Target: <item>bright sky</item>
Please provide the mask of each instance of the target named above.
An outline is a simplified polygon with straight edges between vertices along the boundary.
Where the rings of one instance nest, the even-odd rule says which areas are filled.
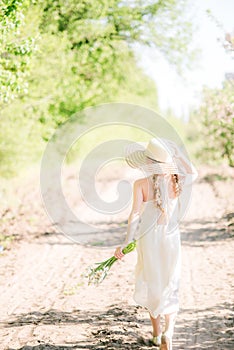
[[[145,50],[142,54],[142,60],[141,64],[149,75],[153,78],[156,83],[158,90],[160,109],[165,110],[170,107],[177,116],[187,118],[191,108],[199,103],[200,94],[203,86],[216,87],[221,86],[225,73],[230,72],[234,72],[234,60],[225,51],[217,39],[224,37],[224,33],[234,31],[234,0],[197,0],[194,6],[196,9],[196,17],[193,19],[198,26],[198,30],[194,35],[194,40],[197,47],[202,50],[201,60],[198,64],[199,68],[191,72],[186,75],[187,82],[182,81],[172,68],[162,59],[159,60],[154,50],[150,48]],[[224,29],[218,28],[214,21],[207,15],[206,10],[210,9],[213,15],[222,25]]]

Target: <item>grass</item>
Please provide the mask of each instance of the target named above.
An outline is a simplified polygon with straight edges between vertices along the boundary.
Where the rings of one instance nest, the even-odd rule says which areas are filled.
[[[207,174],[204,178],[205,181],[211,183],[209,182],[220,181],[226,181],[230,178],[229,177],[221,174],[215,173],[213,174]]]
[[[2,251],[9,249],[10,249],[10,247],[12,243],[15,239],[15,235],[10,235],[0,234],[0,246],[1,246],[5,249]]]

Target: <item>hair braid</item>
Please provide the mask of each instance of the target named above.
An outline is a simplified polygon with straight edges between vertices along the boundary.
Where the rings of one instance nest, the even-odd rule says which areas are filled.
[[[176,197],[178,197],[182,191],[182,188],[180,180],[178,174],[172,174],[171,177],[172,182],[173,186],[173,189]]]
[[[159,186],[159,176],[156,174],[154,174],[152,178],[153,182],[154,198],[154,202],[157,208],[158,208],[164,213],[165,211],[163,207],[162,206],[162,201],[161,194]]]

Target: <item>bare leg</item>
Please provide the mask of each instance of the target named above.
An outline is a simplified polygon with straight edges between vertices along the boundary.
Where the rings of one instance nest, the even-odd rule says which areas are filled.
[[[165,331],[161,339],[161,345],[160,350],[172,350],[172,337],[173,337],[175,321],[176,321],[177,312],[176,312],[169,314],[165,314]]]
[[[153,329],[153,336],[152,340],[153,344],[157,346],[158,348],[161,344],[161,332],[160,319],[160,315],[159,315],[155,318],[151,316],[151,314],[150,313],[150,317]]]
[[[165,316],[165,329],[166,335],[167,333],[169,337],[172,337],[174,332],[174,328],[177,314],[177,312],[173,312],[175,313],[167,314]]]
[[[150,314],[150,317],[153,329],[153,335],[154,337],[160,335],[161,333],[160,318],[160,314],[157,318],[153,318]]]

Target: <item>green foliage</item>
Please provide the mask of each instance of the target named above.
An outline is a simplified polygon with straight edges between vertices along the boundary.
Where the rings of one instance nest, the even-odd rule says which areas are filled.
[[[229,165],[233,167],[234,165],[233,143],[234,133],[234,106],[233,83],[228,81],[226,81],[221,89],[205,89],[203,95],[203,99],[201,107],[193,114],[192,127],[193,131],[190,132],[190,138],[199,144],[197,155],[204,161],[214,161],[219,164],[223,159],[227,159]]]
[[[25,20],[24,13],[27,9],[29,5],[29,1],[3,0],[0,5],[0,49],[1,47],[0,56],[0,108],[3,103],[7,103],[20,95],[25,95],[28,90],[27,75],[31,56],[36,49],[36,37],[32,37],[29,33],[24,33],[24,28]]]
[[[103,0],[99,1],[85,0],[78,1],[72,0],[65,1],[61,0],[47,0],[44,9],[42,28],[53,33],[60,32],[66,32],[72,49],[79,49],[85,45],[90,48],[89,55],[94,58],[102,52],[103,48],[108,47],[109,51],[118,56],[119,43],[123,42],[131,48],[132,44],[137,42],[143,45],[153,46],[163,53],[166,59],[178,68],[190,65],[190,59],[194,53],[189,45],[191,41],[193,27],[191,20],[188,15],[188,0],[163,0],[155,2],[142,0],[125,1],[115,0]]]
[[[6,0],[0,3],[1,58],[0,63],[1,74],[0,135],[0,174],[5,175],[12,175],[30,163],[39,159],[48,140],[56,129],[76,112],[101,103],[122,101],[140,104],[157,109],[157,92],[154,84],[137,65],[134,50],[134,43],[156,46],[165,56],[169,62],[187,65],[189,55],[185,54],[191,39],[191,27],[188,20],[181,15],[181,7],[185,8],[186,0],[163,0],[156,3],[151,1],[89,0],[55,0],[26,1]]]

